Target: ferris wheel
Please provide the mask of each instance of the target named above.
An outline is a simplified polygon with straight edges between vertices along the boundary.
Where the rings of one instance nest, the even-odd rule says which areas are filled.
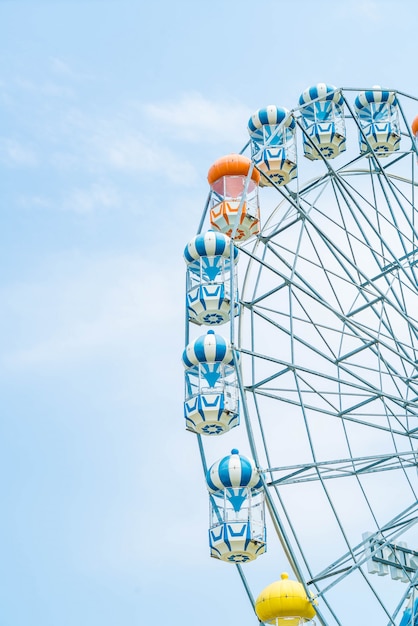
[[[248,124],[250,141],[241,154],[221,158],[209,171],[210,195],[198,234],[186,247],[185,256],[188,265],[187,316],[189,327],[183,360],[186,370],[185,416],[187,428],[197,435],[210,498],[211,524],[209,531],[211,555],[236,564],[260,622],[286,626],[316,622],[325,626],[412,625],[418,622],[418,220],[416,197],[418,191],[416,134],[418,98],[385,88],[343,89],[321,83],[304,91],[293,110],[270,105],[254,113]],[[282,555],[297,582],[290,584],[286,574],[254,599],[261,589],[251,591],[245,575],[246,562],[262,556],[266,550]],[[245,431],[249,460],[234,449],[208,469],[214,440],[231,439],[236,431]],[[270,533],[265,534],[264,503],[269,515]],[[208,231],[203,230],[206,217],[210,222]]]

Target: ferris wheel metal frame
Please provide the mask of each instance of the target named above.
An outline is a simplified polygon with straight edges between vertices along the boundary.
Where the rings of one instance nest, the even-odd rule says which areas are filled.
[[[321,154],[314,165],[319,173],[302,186],[299,175],[293,184],[279,185],[270,180],[268,193],[279,195],[280,202],[274,205],[258,236],[242,243],[231,241],[246,260],[246,271],[241,283],[240,313],[237,325],[230,323],[230,341],[236,359],[241,408],[249,449],[260,473],[271,523],[292,572],[315,600],[316,619],[324,626],[347,626],[347,622],[329,598],[336,588],[355,576],[370,595],[389,626],[397,626],[408,596],[414,602],[418,581],[418,552],[402,543],[402,539],[418,522],[417,444],[418,426],[411,424],[418,416],[418,376],[413,373],[418,361],[418,323],[408,307],[418,301],[418,218],[415,223],[415,191],[418,187],[417,147],[409,127],[410,114],[402,103],[415,107],[418,99],[395,89],[402,128],[402,141],[408,148],[383,158],[375,154],[355,114],[349,95],[362,89],[340,88],[348,121],[367,149],[332,161]],[[323,567],[312,566],[282,493],[294,486],[319,484],[346,548]],[[272,459],[264,405],[270,407],[275,405],[297,411],[304,425],[309,454],[301,461],[281,465]],[[381,523],[363,481],[400,471],[416,500]],[[353,542],[328,484],[353,480],[377,528]],[[313,416],[320,414],[338,421],[345,436],[348,455],[320,458],[312,431]],[[349,428],[366,429],[393,442],[393,449],[365,454],[352,454]],[[395,605],[386,602],[374,580],[388,574],[407,583]],[[266,347],[271,340],[268,329],[273,337],[287,339],[286,357]],[[243,565],[235,565],[253,608],[254,596]],[[302,137],[311,142],[300,119],[300,106],[290,112]],[[206,440],[198,433],[197,438],[203,469],[207,471]],[[268,305],[287,291],[287,309],[281,312]],[[292,391],[274,386],[281,378],[294,381]],[[338,218],[326,213],[328,200],[338,207]],[[208,198],[197,232],[203,229],[209,206]],[[315,354],[322,371],[305,360]],[[376,212],[375,221],[366,214],[369,209]],[[287,239],[289,232],[297,232],[290,244]],[[257,321],[264,325],[262,333],[257,330]],[[186,319],[186,344],[190,334]],[[398,441],[409,441],[403,450]],[[303,272],[312,269],[313,279]],[[346,290],[349,304],[343,303]],[[323,293],[321,281],[328,283]],[[240,153],[248,151],[248,142]],[[277,244],[281,236],[287,242]],[[381,414],[374,410],[378,404]]]

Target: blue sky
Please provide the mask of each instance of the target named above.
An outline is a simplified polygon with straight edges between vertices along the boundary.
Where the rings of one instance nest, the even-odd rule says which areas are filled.
[[[209,559],[207,540],[208,504],[194,435],[185,432],[182,415],[183,375],[180,357],[184,342],[184,246],[194,234],[207,196],[206,170],[217,157],[240,149],[247,140],[246,123],[253,111],[272,102],[292,109],[303,89],[322,80],[338,86],[363,88],[377,84],[417,95],[415,72],[416,8],[414,1],[269,1],[153,2],[134,0],[0,0],[0,481],[3,504],[0,520],[0,622],[2,626],[130,626],[168,620],[173,626],[252,625],[257,623],[234,569]],[[266,572],[260,563],[255,571],[256,593],[271,581],[272,567]],[[286,567],[283,556],[277,553],[277,576]]]

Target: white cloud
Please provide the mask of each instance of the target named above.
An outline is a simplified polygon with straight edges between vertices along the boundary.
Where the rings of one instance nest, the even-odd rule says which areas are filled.
[[[122,206],[122,199],[117,189],[109,185],[96,183],[92,183],[88,188],[75,188],[70,195],[65,201],[63,207],[65,209],[74,211],[78,213],[89,213],[96,210],[109,209],[117,208]]]
[[[114,210],[118,210],[122,208],[131,208],[132,200],[125,195],[115,186],[105,182],[96,182],[85,186],[68,189],[59,198],[36,194],[21,194],[18,199],[19,205],[27,209],[34,209],[38,208],[42,209],[68,211],[81,214],[88,214],[95,211]]]
[[[184,94],[179,100],[173,102],[149,103],[143,106],[144,113],[153,121],[163,128],[165,132],[180,138],[186,141],[197,142],[201,141],[211,143],[225,142],[242,146],[248,139],[245,129],[249,118],[252,112],[245,106],[238,102],[224,102],[220,99],[208,100],[198,93]]]
[[[74,69],[67,62],[62,59],[57,57],[53,57],[50,61],[51,71],[52,69],[53,73],[64,78],[75,80],[91,80],[95,78],[94,75],[80,72]]]
[[[2,289],[0,298],[5,304],[0,314],[3,330],[12,325],[15,330],[12,336],[5,334],[2,338],[3,351],[2,366],[10,370],[45,367],[57,367],[88,358],[95,358],[105,350],[108,356],[112,350],[127,352],[133,344],[143,350],[152,349],[156,336],[167,335],[167,306],[178,299],[179,286],[183,285],[182,274],[176,275],[176,267],[148,262],[139,256],[126,255],[96,259],[82,258],[74,256],[70,259],[52,262],[46,279]],[[174,319],[170,311],[170,321],[182,327],[181,312],[175,307]]]
[[[117,170],[129,172],[159,173],[173,183],[188,186],[197,180],[197,173],[193,165],[168,148],[157,143],[137,133],[126,133],[115,137],[102,135],[99,139],[100,149],[100,154],[106,164]]]
[[[51,59],[51,67],[52,69],[55,73],[67,76],[72,76],[73,72],[69,65],[66,63],[61,59],[55,57]]]
[[[32,167],[38,165],[38,158],[34,150],[28,146],[23,145],[22,143],[14,139],[0,139],[0,162],[6,165]]]
[[[134,118],[120,114],[95,118],[88,116],[78,109],[72,108],[65,116],[66,133],[71,128],[72,137],[78,139],[72,143],[72,153],[54,155],[54,164],[64,168],[75,168],[80,161],[90,173],[111,176],[112,172],[136,175],[140,173],[161,175],[166,180],[177,185],[189,187],[195,183],[198,178],[198,173],[193,163],[183,156],[180,151],[171,149],[166,140],[156,139],[149,129],[138,130],[137,113]]]
[[[382,5],[372,0],[355,0],[345,4],[338,5],[338,9],[341,17],[358,19],[376,23],[382,20]],[[383,10],[383,15],[387,15],[387,8]]]
[[[41,83],[35,82],[25,78],[18,77],[16,79],[16,83],[19,88],[33,95],[50,98],[51,97],[55,98],[55,97],[68,99],[72,99],[75,94],[72,88],[66,85],[58,84],[48,80]]]

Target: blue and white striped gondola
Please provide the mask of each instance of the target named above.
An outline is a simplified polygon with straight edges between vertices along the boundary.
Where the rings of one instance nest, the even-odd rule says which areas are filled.
[[[333,159],[346,149],[346,138],[344,114],[344,101],[340,91],[333,86],[321,82],[316,85],[308,88],[301,94],[299,101],[302,125],[304,129],[303,141],[304,155],[312,161],[320,158]]]
[[[230,320],[231,310],[231,269],[233,274],[234,294],[233,302],[234,316],[239,313],[236,266],[238,259],[238,249],[232,245],[233,269],[230,262],[231,254],[231,239],[226,235],[212,231],[208,231],[194,237],[185,248],[184,257],[187,264],[186,303],[189,320],[197,324],[214,325],[224,324]]]
[[[251,140],[251,155],[255,165],[265,176],[261,176],[260,185],[265,186],[273,184],[278,185],[286,185],[297,175],[296,144],[295,136],[296,124],[294,119],[287,109],[273,105],[257,110],[251,117],[248,123],[248,130]]]
[[[415,594],[412,594],[407,607],[404,612],[402,619],[399,626],[413,626],[417,623],[418,615],[418,598],[416,598]]]
[[[370,148],[377,157],[384,157],[397,150],[399,150],[401,137],[400,133],[399,116],[397,100],[395,93],[377,87],[370,90],[361,92],[357,95],[354,105],[360,129],[359,134],[360,152],[365,153],[370,152]]]
[[[210,494],[210,519],[209,540],[211,556],[227,562],[242,563],[253,560],[266,551],[266,535],[264,501],[264,494],[262,490],[262,481],[253,461],[239,454],[239,450],[233,449],[230,455],[221,459],[211,466],[206,475],[207,488]]]
[[[186,422],[186,429],[192,432],[204,435],[217,435],[225,433],[239,424],[239,411],[238,388],[236,372],[233,353],[230,344],[221,336],[209,330],[207,334],[199,337],[187,345],[183,353],[182,361],[185,368],[185,391],[184,414]]]

